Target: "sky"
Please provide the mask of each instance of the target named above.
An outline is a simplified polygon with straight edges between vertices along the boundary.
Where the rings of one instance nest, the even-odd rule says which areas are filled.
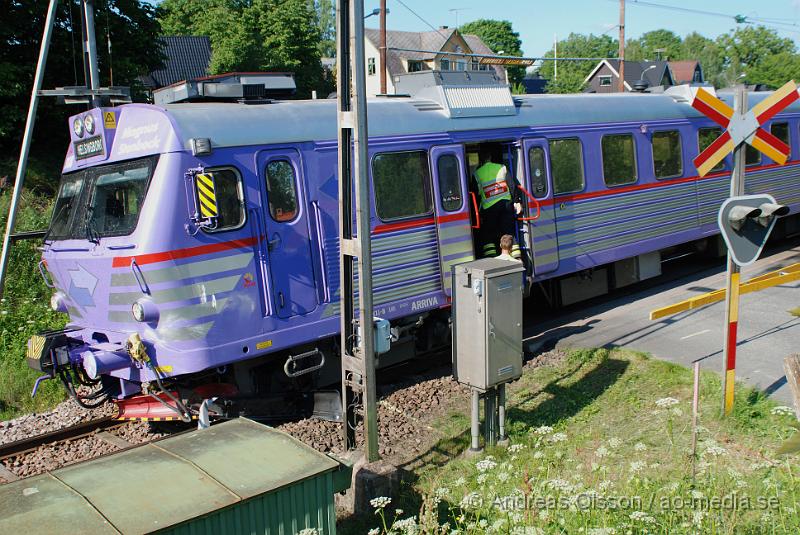
[[[387,28],[391,30],[424,31],[432,29],[420,17],[436,28],[443,25],[452,27],[481,18],[510,20],[520,36],[524,53],[528,56],[540,56],[552,48],[554,37],[565,39],[569,33],[600,34],[607,32],[614,38],[618,38],[619,0],[388,0]],[[800,46],[800,0],[728,0],[720,1],[698,0],[626,0],[626,39],[635,38],[648,31],[665,28],[683,37],[694,30],[711,39],[736,27],[735,15],[767,20],[763,25],[774,27],[781,36],[791,38]],[[365,0],[366,14],[379,6],[379,0]],[[366,18],[367,27],[378,27],[378,16]],[[681,11],[681,9],[704,11],[712,14]],[[653,3],[673,9],[653,7]]]

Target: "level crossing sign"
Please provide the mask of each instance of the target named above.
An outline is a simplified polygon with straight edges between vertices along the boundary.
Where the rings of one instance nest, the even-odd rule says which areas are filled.
[[[782,165],[788,158],[791,149],[781,140],[762,128],[763,124],[800,97],[795,82],[790,81],[744,114],[736,114],[733,109],[721,100],[702,88],[697,91],[691,105],[726,130],[708,147],[693,160],[700,177],[704,176],[741,143],[745,142],[767,155],[772,160]]]

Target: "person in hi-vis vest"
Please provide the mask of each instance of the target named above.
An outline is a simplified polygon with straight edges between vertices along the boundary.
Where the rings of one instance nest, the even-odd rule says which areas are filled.
[[[498,246],[500,238],[506,234],[516,236],[516,217],[517,207],[512,202],[512,196],[507,181],[508,170],[504,165],[494,162],[502,159],[488,147],[481,147],[479,155],[481,165],[473,172],[480,200],[480,222],[481,228],[480,237],[481,243],[479,247],[483,257],[494,257],[498,255]],[[512,253],[513,258],[520,258],[520,252],[518,244],[514,243]]]

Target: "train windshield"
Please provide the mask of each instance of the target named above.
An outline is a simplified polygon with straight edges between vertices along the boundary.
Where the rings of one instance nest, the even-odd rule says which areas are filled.
[[[88,239],[92,241],[105,237],[126,235],[131,233],[136,227],[143,202],[157,161],[157,157],[148,157],[127,162],[95,167],[64,175],[62,179],[47,239]]]

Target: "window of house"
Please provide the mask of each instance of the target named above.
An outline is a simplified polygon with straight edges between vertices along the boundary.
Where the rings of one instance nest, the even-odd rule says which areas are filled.
[[[458,158],[453,154],[444,154],[437,160],[437,167],[438,181],[441,204],[444,210],[450,212],[459,210],[462,206],[462,193],[460,175],[460,168]]]
[[[607,86],[611,86],[612,78],[610,75],[604,75],[599,77],[600,86],[602,87]]]
[[[449,71],[450,69],[450,60],[445,58],[444,58],[440,60],[440,70],[445,71]]]
[[[670,131],[654,132],[652,136],[652,152],[655,177],[659,179],[675,177],[682,175],[682,150],[680,133],[676,130]]]
[[[472,58],[471,61],[471,70],[476,71],[478,71],[480,67],[480,63],[478,58]]]
[[[585,185],[581,141],[577,138],[549,139],[551,167],[554,186],[554,194],[559,194],[577,192],[583,190]]]
[[[465,71],[466,69],[466,61],[460,60],[458,60],[454,62],[456,71]]]
[[[413,60],[409,60],[408,63],[408,72],[417,72],[422,71],[422,63],[421,61]]]
[[[791,155],[791,145],[790,140],[789,125],[785,121],[780,123],[772,123],[770,128],[770,132],[776,137],[782,141],[788,146],[790,147],[790,157]]]
[[[375,75],[376,71],[376,65],[375,58],[368,58],[367,67],[368,75]]]
[[[296,180],[294,167],[289,160],[282,159],[270,161],[267,165],[266,179],[268,194],[268,201],[270,214],[275,221],[282,222],[289,221],[295,218],[298,209],[297,200]]]
[[[528,153],[529,163],[529,167],[531,175],[531,180],[534,198],[544,198],[547,194],[547,176],[544,150],[541,147],[535,146],[530,148]]]
[[[428,162],[427,151],[419,151],[384,153],[375,156],[372,163],[372,170],[377,214],[383,221],[425,215],[432,212],[430,172]]]
[[[239,172],[233,168],[218,168],[207,170],[213,174],[214,182],[214,191],[217,203],[217,227],[212,230],[203,229],[208,232],[216,232],[240,228],[245,223],[245,207],[242,182]]]
[[[632,134],[615,134],[602,136],[601,144],[603,167],[603,178],[607,186],[615,186],[637,182],[637,177],[636,160],[634,139]]]
[[[710,127],[706,128],[700,128],[698,131],[698,144],[699,154],[701,153],[717,139],[722,133],[722,129],[718,127]],[[725,166],[723,158],[715,167],[710,170],[712,171],[721,171]]]

